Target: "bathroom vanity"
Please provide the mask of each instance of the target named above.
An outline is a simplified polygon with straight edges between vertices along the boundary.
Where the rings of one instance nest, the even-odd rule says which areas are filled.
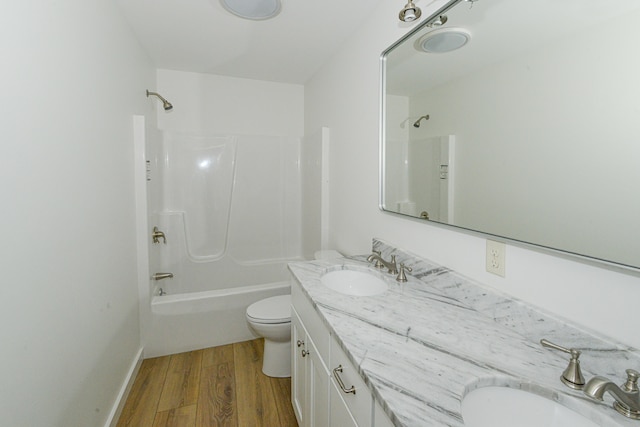
[[[635,350],[485,287],[450,270],[374,239],[374,247],[386,259],[395,254],[399,266],[401,262],[413,269],[406,283],[396,282],[396,277],[367,263],[366,256],[289,264],[292,278],[292,403],[300,426],[464,426],[463,401],[472,391],[492,386],[521,391],[540,396],[599,426],[638,426],[640,422],[626,418],[611,408],[612,398],[607,395],[604,402],[593,401],[581,391],[569,388],[560,381],[560,376],[567,367],[569,355],[539,345],[543,338],[561,345],[581,350],[581,369],[587,381],[595,375],[605,376],[618,383],[624,382],[626,368],[640,369],[640,354]],[[322,283],[322,276],[340,270],[361,271],[383,280],[388,288],[370,296],[349,295],[329,288]],[[533,416],[523,407],[523,420]]]
[[[315,310],[312,302],[305,293],[300,283],[293,280],[292,287],[292,404],[300,426],[339,426],[344,427],[373,426],[384,427],[393,425],[377,404],[375,417],[372,417],[372,409],[375,403],[371,392],[366,386],[352,362],[323,320],[320,313]]]

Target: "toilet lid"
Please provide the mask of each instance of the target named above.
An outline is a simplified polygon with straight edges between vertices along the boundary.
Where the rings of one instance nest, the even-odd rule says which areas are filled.
[[[266,323],[270,324],[291,322],[291,295],[283,295],[274,297],[267,298],[252,304],[247,309],[247,316],[253,321],[257,323]]]

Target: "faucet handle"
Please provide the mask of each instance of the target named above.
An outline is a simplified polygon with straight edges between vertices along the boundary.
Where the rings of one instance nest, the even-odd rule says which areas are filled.
[[[412,272],[412,268],[408,266],[404,266],[406,265],[404,263],[400,263],[400,268],[396,281],[401,282],[406,282],[408,281],[406,276],[405,271]]]
[[[396,259],[396,255],[391,255],[391,261],[389,262],[388,271],[389,274],[398,274]]]
[[[570,354],[571,358],[568,366],[563,373],[560,379],[567,386],[576,390],[582,390],[585,384],[585,380],[582,374],[580,366],[579,357],[581,355],[581,351],[571,348],[566,348],[553,343],[545,339],[541,339],[540,343],[542,346],[558,350]]]
[[[628,392],[638,392],[638,387],[637,383],[640,376],[639,372],[633,369],[626,369],[627,377],[627,381],[620,387],[624,390]]]
[[[374,267],[380,269],[384,268],[384,266],[381,261],[381,251],[379,251],[373,250],[372,253],[378,255],[379,258],[376,258],[375,261]]]

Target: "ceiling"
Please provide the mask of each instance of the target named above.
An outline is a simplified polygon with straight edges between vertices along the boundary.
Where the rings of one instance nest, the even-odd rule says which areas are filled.
[[[303,84],[330,58],[382,0],[282,0],[282,11],[271,20],[255,21],[239,18],[225,10],[218,0],[117,0],[126,18],[157,68],[215,74],[270,81]]]

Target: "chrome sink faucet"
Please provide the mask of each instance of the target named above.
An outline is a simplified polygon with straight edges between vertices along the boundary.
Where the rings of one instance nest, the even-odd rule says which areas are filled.
[[[640,396],[637,384],[640,375],[637,370],[627,369],[627,380],[623,385],[619,386],[615,384],[605,377],[595,376],[587,382],[583,390],[586,395],[596,400],[603,401],[604,392],[609,392],[615,399],[613,406],[619,413],[629,418],[636,419],[640,419]]]
[[[367,261],[370,262],[376,261],[375,268],[387,268],[390,274],[398,274],[397,266],[396,261],[396,256],[394,255],[391,256],[391,260],[387,262],[381,256],[380,252],[375,252],[368,256]]]

